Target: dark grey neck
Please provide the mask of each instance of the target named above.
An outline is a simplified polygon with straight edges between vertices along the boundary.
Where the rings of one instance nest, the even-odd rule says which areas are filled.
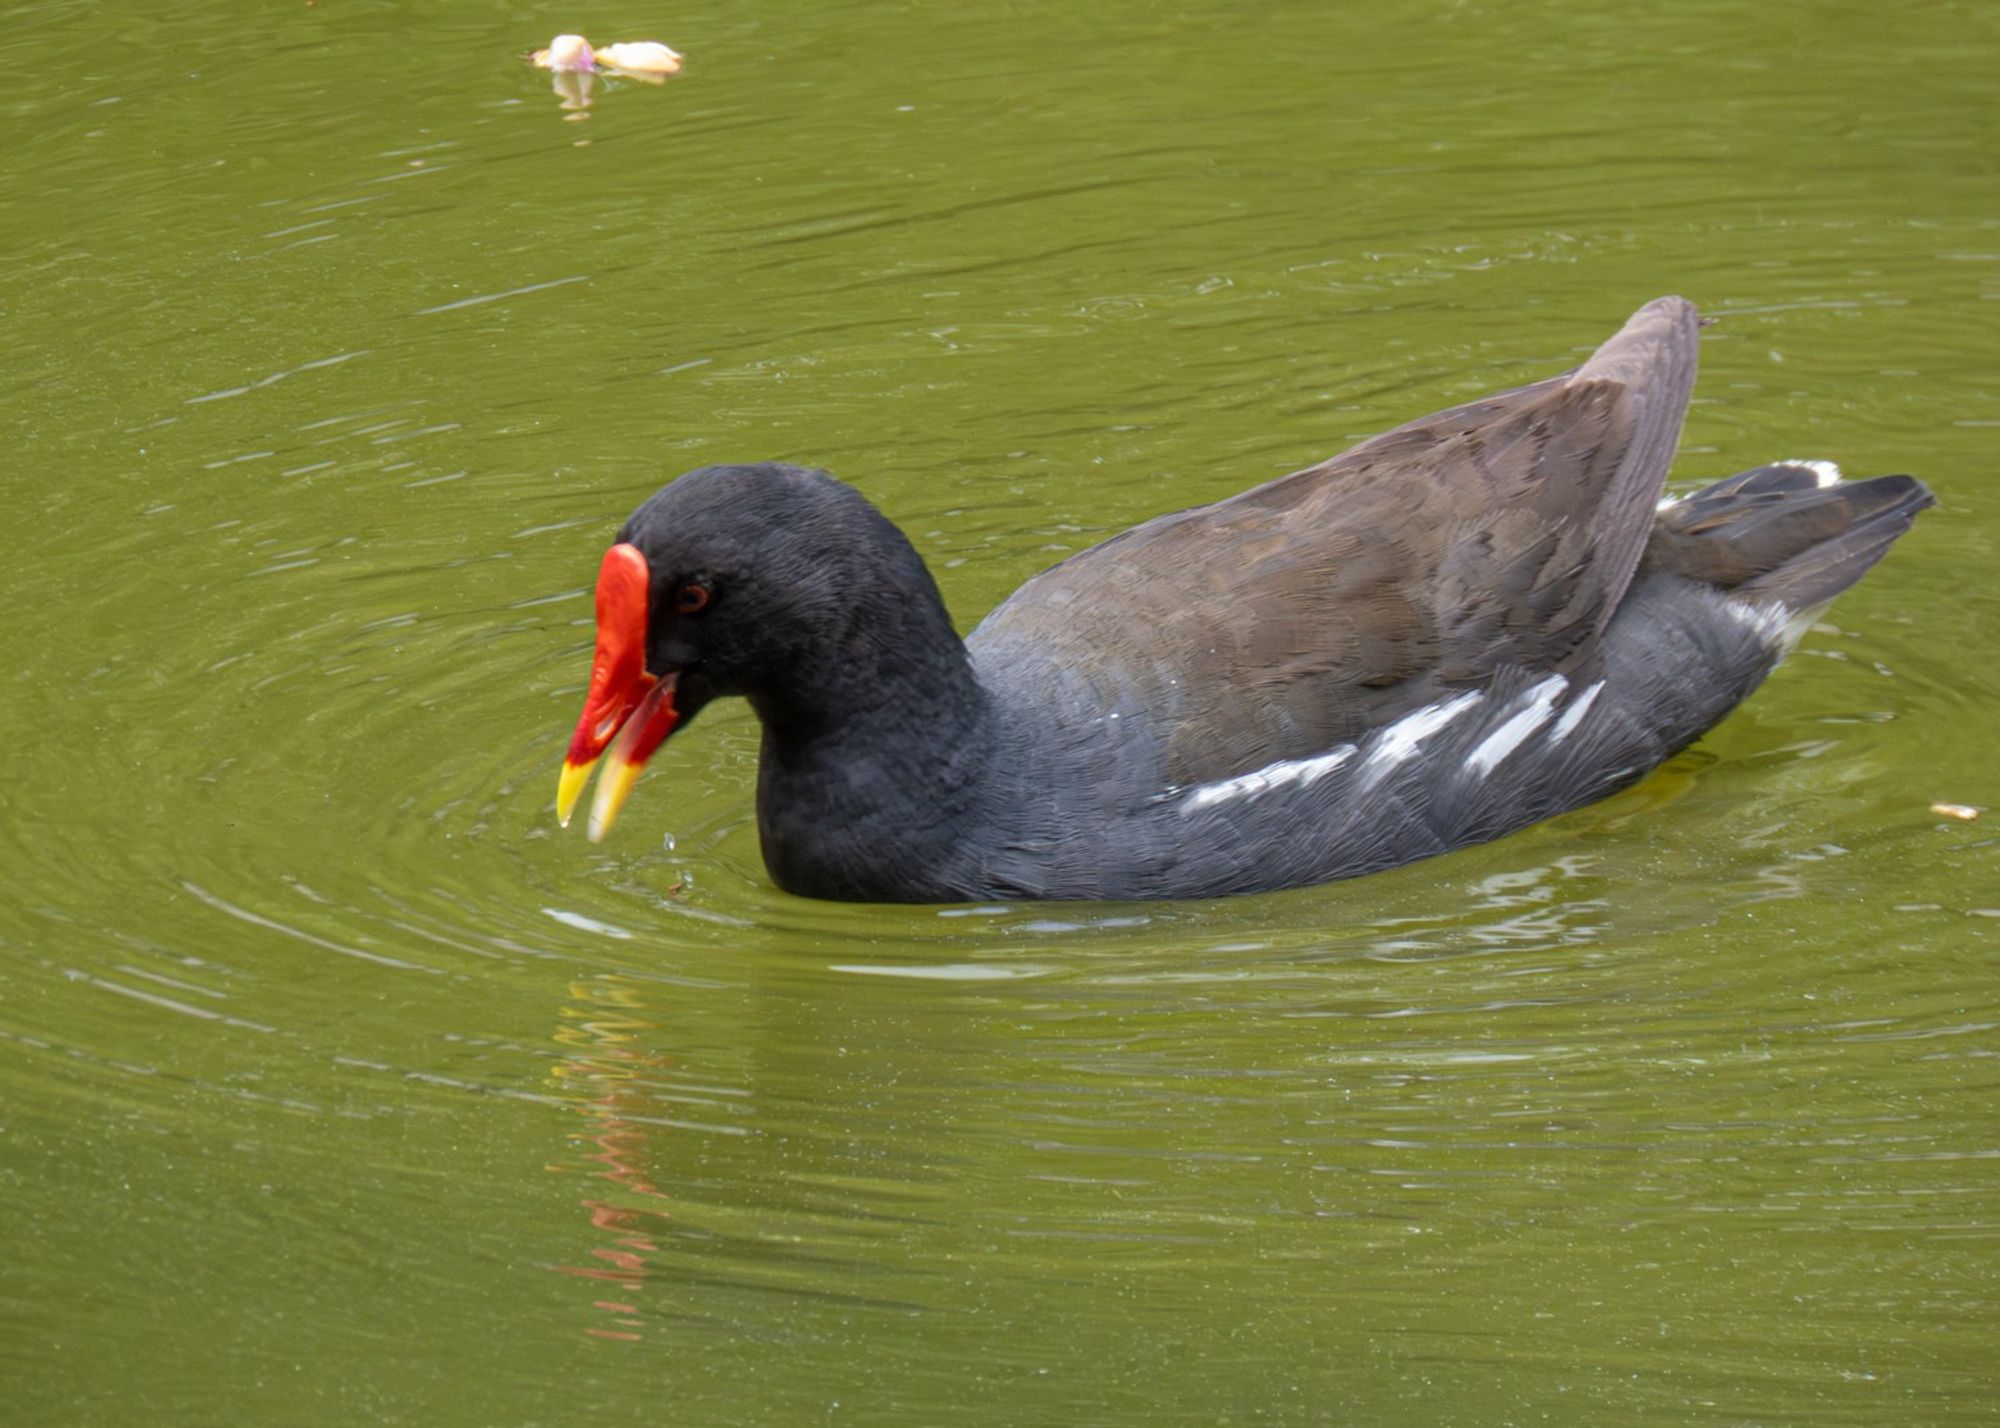
[[[832,631],[781,682],[750,697],[764,727],[757,808],[765,861],[778,885],[801,895],[864,900],[918,900],[962,895],[956,870],[970,855],[971,833],[993,822],[986,808],[998,743],[995,711],[929,577],[919,562],[920,586],[901,571],[893,587],[853,601],[846,628]]]

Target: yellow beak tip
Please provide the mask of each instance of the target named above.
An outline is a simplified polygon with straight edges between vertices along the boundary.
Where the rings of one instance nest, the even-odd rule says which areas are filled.
[[[608,834],[644,766],[626,760],[615,746],[609,755],[604,774],[598,781],[587,828],[589,840],[593,843],[601,842]]]
[[[556,809],[560,826],[567,827],[570,821],[576,805],[596,763],[594,759],[586,763],[576,764],[566,760],[560,777],[556,805]]]

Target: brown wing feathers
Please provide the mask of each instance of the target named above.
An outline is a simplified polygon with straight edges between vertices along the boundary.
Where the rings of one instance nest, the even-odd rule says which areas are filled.
[[[1576,372],[1414,421],[1318,465],[1214,505],[1162,517],[1041,573],[989,617],[976,638],[1027,641],[1071,666],[1097,667],[1097,681],[1135,689],[1153,709],[1176,708],[1171,761],[1182,782],[1232,776],[1276,759],[1310,756],[1437,696],[1438,678],[1472,684],[1507,663],[1562,669],[1583,656],[1614,612],[1641,559],[1694,375],[1696,314],[1685,301],[1665,298],[1647,306]]]

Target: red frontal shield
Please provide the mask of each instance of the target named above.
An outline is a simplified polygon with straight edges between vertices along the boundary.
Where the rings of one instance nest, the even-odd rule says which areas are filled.
[[[650,574],[644,555],[633,545],[622,542],[609,548],[602,560],[596,588],[596,645],[586,701],[565,759],[557,801],[559,820],[566,825],[591,768],[643,703],[648,714],[620,743],[613,760],[619,766],[602,781],[592,821],[594,836],[606,829],[640,767],[671,731],[677,719],[673,706],[673,680],[659,681],[644,669],[649,610]],[[606,797],[615,782],[620,787],[606,813]]]

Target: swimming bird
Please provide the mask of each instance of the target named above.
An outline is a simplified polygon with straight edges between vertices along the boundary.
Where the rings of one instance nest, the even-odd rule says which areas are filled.
[[[557,808],[564,823],[602,754],[589,836],[603,838],[650,754],[715,698],[744,696],[763,725],[756,806],[764,861],[779,887],[807,896],[874,901],[1191,898],[1292,887],[1368,873],[1494,838],[1626,787],[1710,728],[1763,681],[1828,602],[1869,570],[1933,497],[1910,475],[1845,482],[1828,463],[1779,461],[1659,505],[1695,377],[1698,314],[1672,296],[1648,303],[1576,370],[1410,422],[1318,464],[1224,500],[1152,519],[1033,576],[961,640],[930,572],[904,535],[856,490],[821,471],[777,464],[702,467],[676,478],[636,510],[602,560],[596,592],[597,642],[586,702],[564,763]]]

